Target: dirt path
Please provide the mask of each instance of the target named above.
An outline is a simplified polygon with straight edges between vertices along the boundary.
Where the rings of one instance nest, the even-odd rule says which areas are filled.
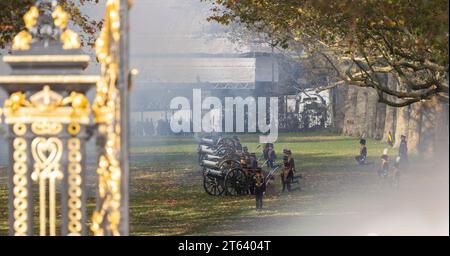
[[[221,227],[209,228],[205,233],[211,235],[261,235],[265,236],[290,235],[449,235],[449,204],[448,168],[441,169],[428,165],[416,170],[403,174],[400,191],[395,191],[380,183],[375,174],[366,170],[360,172],[340,173],[335,173],[337,182],[329,181],[324,183],[323,175],[312,176],[304,182],[304,191],[281,196],[281,200],[274,204],[269,204],[264,212],[257,212],[250,210]],[[316,182],[321,186],[310,186]]]

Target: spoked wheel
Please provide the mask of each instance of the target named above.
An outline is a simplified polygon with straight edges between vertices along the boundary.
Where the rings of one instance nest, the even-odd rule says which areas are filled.
[[[227,174],[225,178],[225,186],[226,194],[231,196],[235,196],[244,195],[248,193],[248,185],[247,178],[243,170],[239,168],[232,168]]]
[[[217,177],[216,177],[209,175],[204,174],[203,177],[203,183],[205,191],[210,195],[215,196],[219,196],[223,194],[225,190],[223,183],[223,180]]]
[[[230,155],[234,152],[232,148],[225,146],[220,147],[217,151],[217,155],[222,156],[226,156]]]
[[[240,163],[232,159],[225,159],[227,160],[223,160],[219,165],[219,170],[228,170],[241,167]]]

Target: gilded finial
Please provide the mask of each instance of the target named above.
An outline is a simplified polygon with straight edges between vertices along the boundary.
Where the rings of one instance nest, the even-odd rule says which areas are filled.
[[[64,11],[62,7],[58,5],[55,9],[52,14],[52,18],[53,16],[55,26],[56,26],[63,30],[67,27],[68,21],[70,18],[70,14],[65,11]]]
[[[4,105],[5,109],[10,109],[13,113],[22,107],[30,105],[29,104],[29,103],[26,99],[26,97],[24,93],[20,92],[16,92],[11,95],[9,99],[6,100]]]
[[[30,29],[34,27],[37,23],[37,22],[39,15],[39,11],[37,7],[36,6],[32,6],[29,10],[24,16],[24,18],[23,18],[27,29]]]
[[[32,38],[31,34],[27,31],[23,30],[25,31],[22,31],[14,37],[13,42],[12,49],[15,50],[29,50],[30,48],[30,44],[32,40]]]
[[[79,49],[81,46],[81,41],[79,35],[75,32],[69,29],[66,29],[67,27],[68,22],[70,18],[70,14],[68,12],[64,11],[62,7],[58,5],[59,6],[56,6],[52,14],[54,21],[55,26],[59,27],[63,32],[62,33],[60,39],[63,44],[63,49],[67,50],[74,49]]]
[[[30,48],[30,44],[32,40],[32,36],[28,31],[24,30],[23,30],[14,37],[13,42],[12,49],[15,50],[29,50]],[[39,11],[37,7],[36,6],[32,6],[25,14],[23,18],[26,28],[29,30],[36,26],[38,19],[39,15]]]
[[[75,32],[69,29],[67,29],[61,34],[61,38],[60,38],[63,44],[63,49],[67,50],[74,49],[79,49],[81,46],[81,41],[79,35]]]

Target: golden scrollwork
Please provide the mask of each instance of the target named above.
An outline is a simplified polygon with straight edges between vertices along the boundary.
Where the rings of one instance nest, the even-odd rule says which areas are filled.
[[[85,95],[77,92],[72,92],[68,97],[64,97],[51,90],[49,86],[44,86],[43,90],[40,91],[31,96],[28,101],[24,93],[18,92],[11,95],[10,98],[5,101],[4,107],[5,123],[10,124],[19,123],[54,123],[69,124],[74,123],[85,124],[89,124],[90,107],[89,103]]]
[[[62,143],[59,138],[53,137],[48,139],[41,137],[36,137],[32,142],[32,152],[33,158],[35,162],[34,166],[34,170],[31,176],[34,181],[37,181],[41,178],[48,179],[53,178],[62,179],[62,173],[60,169],[60,160],[62,155],[63,149]]]
[[[62,130],[63,129],[63,125],[61,123],[53,122],[35,122],[31,124],[31,128],[34,134],[39,135],[55,135],[59,134]]]
[[[13,171],[14,169],[13,180],[13,187],[14,198],[13,202],[14,210],[14,225],[13,223],[14,231],[15,236],[23,236],[27,235],[28,227],[27,221],[28,219],[28,205],[27,170],[28,169],[27,162],[27,143],[25,139],[20,137],[18,137],[13,140],[13,147],[14,151],[13,156],[14,162]]]
[[[81,202],[82,191],[81,187],[82,181],[81,173],[82,169],[81,164],[82,156],[80,151],[81,147],[81,141],[77,138],[71,138],[68,143],[68,206],[68,218],[69,220],[68,225],[69,235],[81,235],[82,227],[82,211],[81,213],[82,200]]]
[[[34,169],[31,175],[32,180],[39,183],[39,197],[40,235],[45,237],[47,228],[46,222],[47,220],[47,202],[46,195],[47,187],[46,182],[49,181],[48,192],[49,190],[48,207],[49,215],[48,219],[49,225],[49,233],[52,237],[56,235],[56,181],[63,178],[60,161],[62,156],[63,150],[62,142],[59,138],[53,137],[50,138],[38,137],[31,141],[31,150],[34,162]]]
[[[99,124],[99,131],[106,139],[104,152],[99,159],[99,165],[97,171],[99,178],[98,188],[100,205],[93,214],[93,221],[91,229],[95,235],[120,235],[119,227],[121,216],[120,210],[121,202],[121,190],[120,188],[122,172],[119,161],[119,155],[121,146],[120,113],[120,95],[117,85],[119,60],[120,22],[119,7],[120,9],[120,0],[108,0],[106,6],[106,15],[104,25],[96,44],[97,57],[101,64],[102,70],[102,78],[97,84],[97,93],[93,104],[94,118],[95,122]]]

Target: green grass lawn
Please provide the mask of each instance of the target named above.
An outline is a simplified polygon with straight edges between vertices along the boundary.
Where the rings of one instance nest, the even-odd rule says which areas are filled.
[[[132,235],[180,235],[203,234],[212,227],[223,225],[227,220],[253,214],[254,199],[250,197],[211,197],[204,192],[202,184],[202,175],[197,164],[196,141],[191,137],[153,137],[151,138],[135,138],[131,140],[130,211],[130,226]],[[354,157],[359,151],[358,139],[340,136],[327,132],[319,133],[291,133],[281,134],[278,141],[275,145],[277,151],[280,155],[284,147],[293,150],[297,166],[306,177],[306,183],[310,177],[311,184],[333,181],[334,174],[345,172],[351,173],[357,171],[361,168],[354,163]],[[7,232],[7,201],[6,172],[3,167],[0,172],[0,234],[4,236]],[[368,140],[369,161],[378,163],[378,159],[387,144],[383,142]],[[241,137],[244,145],[248,146],[250,151],[256,150],[258,143],[258,135],[246,135]],[[265,200],[268,205],[279,203],[284,198],[276,196]],[[89,198],[89,213],[93,208],[93,198]],[[93,180],[88,187],[93,190]],[[376,168],[368,166],[363,168]],[[395,154],[393,149],[390,154]]]

